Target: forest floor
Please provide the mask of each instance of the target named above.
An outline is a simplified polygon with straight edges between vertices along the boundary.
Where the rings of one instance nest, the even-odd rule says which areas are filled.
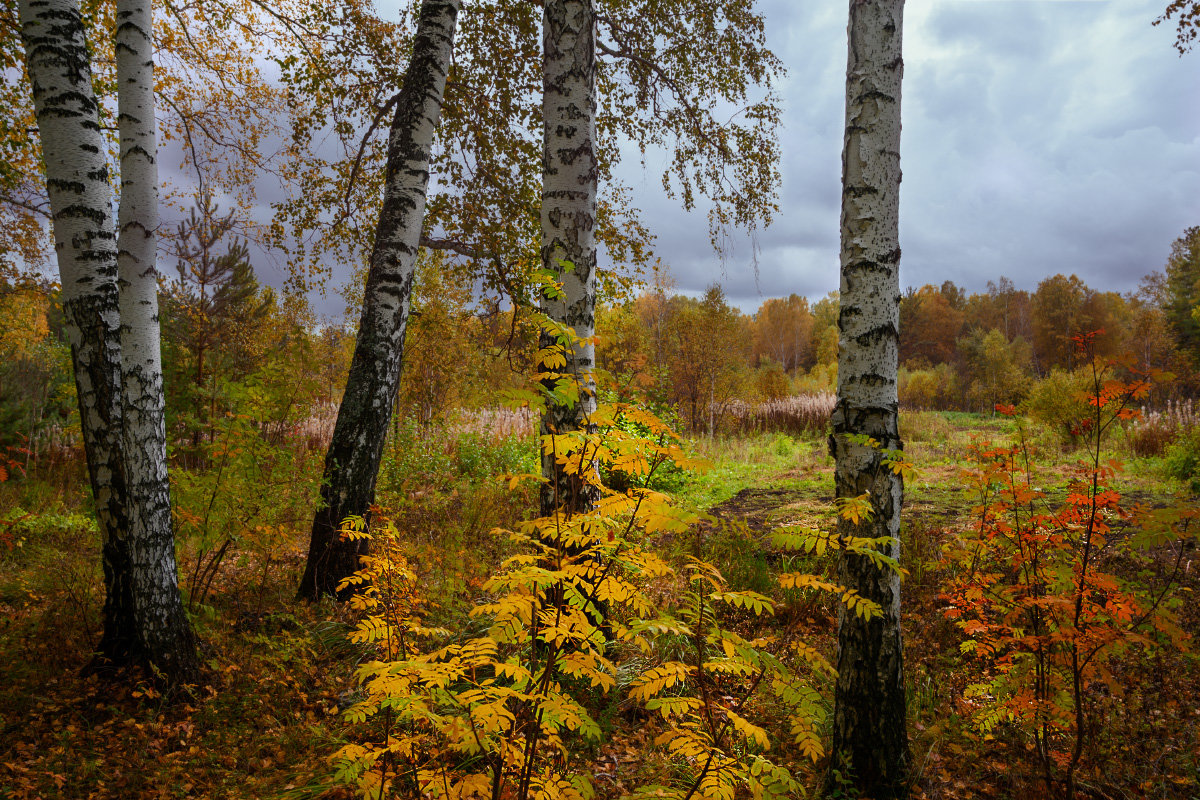
[[[333,604],[299,605],[292,598],[304,551],[302,536],[267,555],[249,550],[222,567],[208,602],[194,612],[206,669],[204,681],[189,695],[163,697],[147,684],[113,684],[77,676],[98,636],[101,595],[98,544],[78,499],[61,493],[41,500],[53,520],[0,556],[0,800],[43,798],[352,798],[352,792],[331,782],[330,754],[362,734],[341,716],[355,690],[353,670],[369,652],[347,640],[355,616]],[[959,415],[924,415],[904,434],[919,476],[908,484],[905,510],[903,611],[914,798],[1042,798],[1029,738],[1015,726],[1000,726],[985,734],[974,726],[967,686],[989,668],[959,652],[964,634],[943,615],[944,547],[971,525],[972,496],[959,467],[971,437],[1007,435],[1005,422]],[[775,580],[790,557],[773,549],[767,534],[781,524],[828,524],[832,493],[831,467],[822,440],[769,435],[737,440],[700,440],[696,446],[714,466],[678,489],[683,502],[711,511],[712,519],[697,531],[658,542],[667,555],[697,550],[722,569],[732,588],[757,590],[780,599],[774,619],[743,624],[786,629],[833,658],[837,608],[832,600],[781,595]],[[1200,663],[1192,646],[1184,650],[1134,646],[1112,663],[1119,692],[1098,691],[1091,697],[1093,722],[1079,780],[1080,795],[1099,799],[1200,797]],[[413,566],[441,596],[441,623],[464,624],[463,611],[479,597],[479,583],[502,555],[502,547],[483,543],[487,528],[514,511],[492,495],[468,495],[466,488],[433,487],[418,501],[409,485],[396,518],[412,534]],[[589,753],[599,796],[617,798],[670,772],[670,761],[653,747],[654,722],[616,698],[596,701],[606,741]],[[1150,462],[1138,462],[1119,479],[1124,495],[1164,506],[1174,499]],[[1192,636],[1200,631],[1200,567],[1189,554],[1175,594],[1186,599],[1179,624]],[[0,494],[0,519],[13,523],[12,509],[34,505],[11,486]],[[797,760],[800,776],[815,791],[821,772]],[[430,522],[455,527],[454,535],[438,536]],[[1075,456],[1067,452],[1049,460],[1064,469]],[[829,564],[809,564],[805,568],[829,571]]]

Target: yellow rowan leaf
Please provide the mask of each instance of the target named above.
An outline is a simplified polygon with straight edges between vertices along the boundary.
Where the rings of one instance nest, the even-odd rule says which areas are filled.
[[[662,691],[686,680],[694,671],[695,667],[676,661],[672,661],[653,668],[643,673],[631,682],[628,695],[632,700],[644,702],[657,695]]]

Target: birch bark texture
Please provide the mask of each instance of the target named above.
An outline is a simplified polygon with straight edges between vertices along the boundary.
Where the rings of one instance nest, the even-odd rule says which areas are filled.
[[[118,245],[111,213],[111,189],[83,22],[76,0],[20,0],[19,20],[40,134],[53,229],[90,481],[101,535],[106,594],[103,637],[89,670],[135,665],[148,666],[172,683],[188,682],[197,668],[194,639],[179,599],[166,481],[165,448],[139,442],[141,458],[127,460],[124,379]],[[149,367],[130,361],[130,368],[150,382],[140,389],[158,396],[136,395],[134,402],[162,427],[161,367],[157,366],[157,312],[131,316],[128,336],[138,342],[139,359],[151,348],[155,354]],[[127,28],[117,50],[133,49],[132,60],[126,62],[125,80],[152,85],[152,74],[146,75],[151,43],[132,41],[139,35]],[[126,129],[131,133],[129,149],[154,162],[153,141],[122,120],[122,153]],[[148,261],[153,285],[154,246],[136,240],[128,260]],[[153,100],[135,91],[138,118],[148,117],[153,131]],[[133,181],[142,191],[157,178],[132,165]],[[149,6],[132,15],[130,23],[149,31]],[[158,227],[155,216],[128,227],[149,231]],[[155,494],[145,502],[130,499],[133,488]],[[134,200],[132,210],[121,210],[124,219],[133,219],[141,201]]]
[[[903,483],[884,463],[880,450],[851,440],[854,434],[866,434],[888,450],[902,448],[898,427],[897,367],[900,288],[898,228],[900,161],[903,0],[851,0],[849,5],[846,122],[843,157],[838,382],[830,448],[835,460],[836,497],[857,497],[869,492],[873,515],[856,523],[839,519],[839,537],[893,537],[886,554],[898,559]],[[900,576],[861,556],[843,554],[839,567],[841,584],[880,604],[883,615],[866,620],[842,607],[839,615],[832,768],[852,777],[860,794],[878,799],[904,796],[908,760],[900,608]]]
[[[314,519],[306,567],[297,595],[313,601],[325,594],[347,599],[353,590],[338,590],[338,584],[360,568],[360,557],[366,554],[369,541],[342,539],[339,527],[348,515],[367,517],[374,498],[380,460],[397,394],[415,265],[425,213],[431,153],[440,116],[461,0],[422,0],[409,68],[404,77],[390,128],[383,200],[370,259],[363,308],[349,374],[324,467],[320,507]]]
[[[125,456],[130,507],[129,566],[135,587],[132,610],[143,642],[158,668],[183,680],[195,678],[198,666],[192,632],[179,594],[166,455],[165,404],[161,356],[158,299],[157,236],[159,221],[156,119],[155,115],[153,18],[150,0],[118,0],[116,8],[115,50],[118,91],[118,127],[121,189],[117,223],[117,257],[123,374],[123,451]]]
[[[596,410],[596,387],[593,379],[597,256],[595,229],[597,213],[598,167],[596,148],[596,15],[593,0],[545,0],[543,18],[543,178],[541,220],[541,257],[543,269],[556,273],[564,294],[560,298],[543,300],[542,310],[551,320],[572,329],[578,340],[567,355],[567,365],[560,369],[539,364],[539,371],[564,373],[577,383],[580,400],[574,404],[548,403],[541,424],[541,435],[562,434],[586,429],[589,417]],[[580,513],[589,509],[597,499],[586,482],[559,469],[554,453],[542,455],[542,516],[552,516],[558,508]],[[542,331],[542,348],[554,343],[553,332]]]

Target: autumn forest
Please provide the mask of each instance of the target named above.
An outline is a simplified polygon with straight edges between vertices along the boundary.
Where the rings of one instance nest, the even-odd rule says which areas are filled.
[[[904,0],[850,0],[834,89],[845,94],[836,218],[826,232],[837,290],[761,292],[781,279],[758,238],[793,222],[788,60],[769,46],[772,20],[809,12],[765,0],[416,0],[406,3],[227,0],[2,0],[0,21],[0,800],[168,798],[507,800],[1059,799],[1194,798],[1200,794],[1200,405],[1200,218],[1170,232],[1160,262],[1122,263],[1124,284],[1096,264],[998,274],[978,264],[932,279],[899,186],[910,178],[909,77]],[[1162,28],[1186,65],[1200,18],[1197,0],[1174,0],[1138,24]],[[756,299],[748,303],[727,243],[747,236]],[[693,238],[720,264],[699,280],[688,259]],[[672,233],[663,202],[688,218],[687,244]],[[662,196],[628,179],[636,161]]]

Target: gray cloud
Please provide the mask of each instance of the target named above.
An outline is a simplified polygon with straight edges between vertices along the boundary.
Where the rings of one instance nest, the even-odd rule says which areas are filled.
[[[1180,58],[1172,48],[1173,32],[1150,24],[1161,12],[1160,3],[984,2],[933,0],[909,5],[906,22],[901,210],[902,282],[908,286],[952,280],[974,291],[1003,274],[1027,289],[1054,272],[1076,273],[1095,288],[1128,291],[1150,270],[1161,268],[1172,241],[1189,225],[1200,224],[1200,119],[1195,102],[1198,53]],[[680,289],[696,293],[716,279],[745,310],[753,310],[763,298],[796,292],[816,298],[837,286],[838,216],[845,58],[845,11],[775,0],[764,4],[770,42],[791,72],[781,91],[784,106],[781,211],[774,225],[759,233],[758,280],[750,266],[750,246],[743,238],[723,262],[696,234],[704,215],[686,215],[649,182],[630,181]]]
[[[1200,107],[1195,103],[1200,52],[1180,58],[1172,47],[1174,31],[1149,24],[1161,13],[1161,0],[1106,2],[1057,2],[1046,0],[914,0],[907,6],[901,206],[902,283],[917,286],[951,279],[972,291],[1003,274],[1027,289],[1054,272],[1074,272],[1097,289],[1131,290],[1145,272],[1162,267],[1171,243],[1187,226],[1200,224]],[[662,155],[649,153],[645,171],[632,152],[617,171],[658,240],[657,249],[681,291],[696,293],[719,280],[732,300],[751,312],[767,297],[799,293],[815,299],[837,287],[840,168],[844,106],[846,6],[764,0],[768,40],[790,72],[778,88],[783,108],[780,211],[773,225],[758,231],[754,242],[735,232],[721,256],[709,245],[704,207],[687,214],[661,190]],[[287,274],[281,257],[263,252],[254,257],[264,280],[278,286]],[[340,316],[345,302],[334,292],[312,299],[320,313]],[[283,195],[266,177],[259,187],[263,221],[271,215],[265,205]],[[171,175],[181,153],[168,152],[161,161]],[[346,277],[338,274],[329,285],[334,290]]]

